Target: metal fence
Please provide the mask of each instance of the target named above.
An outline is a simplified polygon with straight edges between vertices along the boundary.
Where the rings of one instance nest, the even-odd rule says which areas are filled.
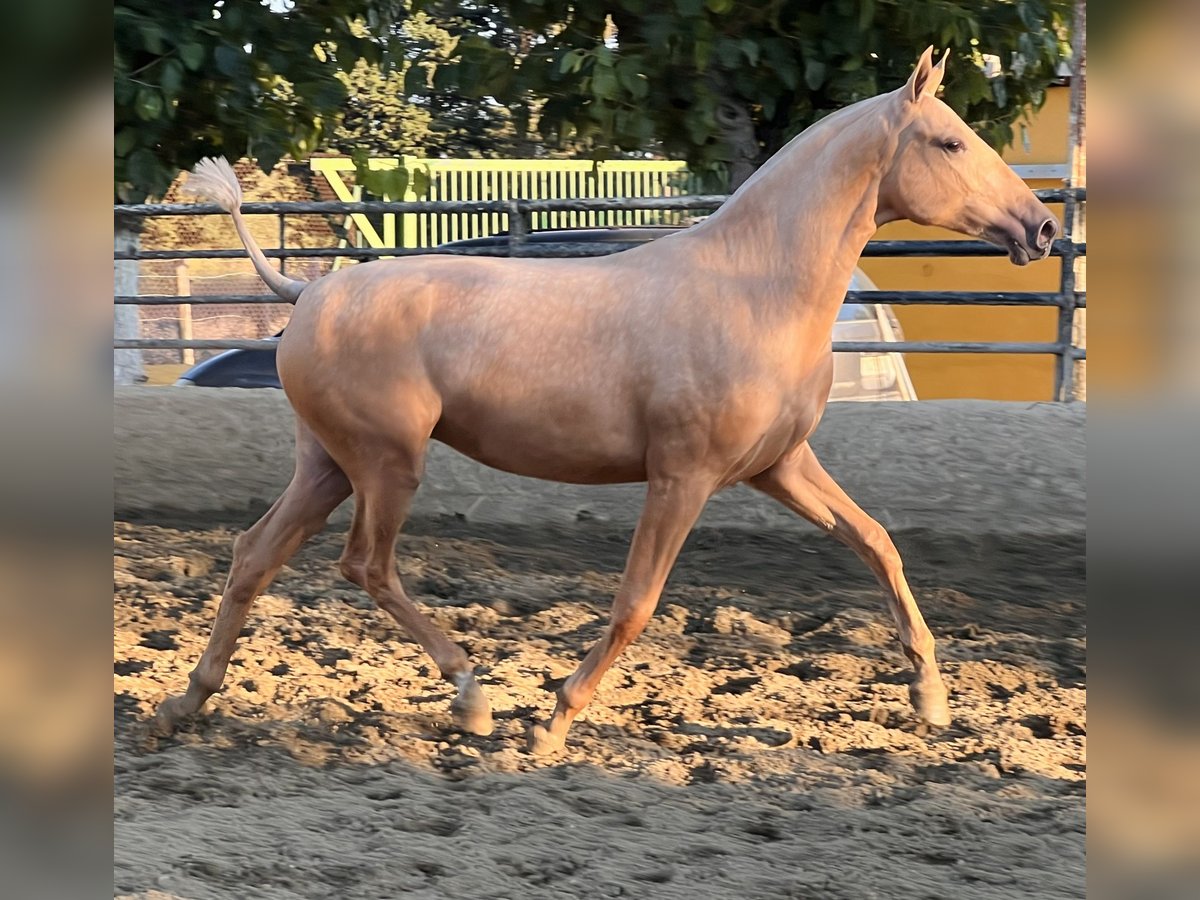
[[[920,305],[1058,307],[1057,340],[1042,342],[862,341],[834,342],[834,352],[876,352],[1048,354],[1056,357],[1054,397],[1059,400],[1073,399],[1075,362],[1086,358],[1086,349],[1075,342],[1075,312],[1086,307],[1086,293],[1075,289],[1075,261],[1086,255],[1086,243],[1072,241],[1072,228],[1078,220],[1078,206],[1087,199],[1085,188],[1065,188],[1034,192],[1045,203],[1064,203],[1065,238],[1055,241],[1050,254],[1063,262],[1058,292],[848,291],[845,302]],[[287,216],[373,214],[492,215],[506,218],[507,255],[574,257],[601,255],[626,249],[622,243],[556,244],[546,247],[527,241],[533,222],[542,220],[546,213],[590,213],[608,211],[650,210],[680,212],[710,212],[728,199],[720,194],[663,198],[608,198],[488,201],[406,201],[244,203],[243,214],[279,216],[283,235]],[[974,240],[883,240],[867,243],[863,257],[992,257],[1006,255],[1002,248]],[[392,248],[351,247],[285,248],[263,250],[266,257],[286,260],[334,257],[366,260],[421,254],[497,255],[497,248]],[[279,304],[279,298],[269,294],[218,294],[203,296],[169,294],[115,296],[117,305]],[[114,348],[144,350],[257,349],[275,346],[267,340],[233,339],[198,340],[147,338],[114,340]],[[115,260],[245,259],[249,256],[242,249],[138,250],[115,252]],[[225,215],[216,205],[184,204],[146,204],[116,207],[116,215],[130,219],[169,216]]]

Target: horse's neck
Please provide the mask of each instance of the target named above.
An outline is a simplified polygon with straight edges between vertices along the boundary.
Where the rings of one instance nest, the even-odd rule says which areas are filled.
[[[706,223],[708,232],[729,248],[730,264],[760,278],[767,274],[771,288],[762,302],[782,302],[791,314],[810,319],[815,315],[832,322],[863,248],[875,230],[879,184],[895,146],[883,112],[873,104],[884,98],[874,98],[808,130],[776,154]]]

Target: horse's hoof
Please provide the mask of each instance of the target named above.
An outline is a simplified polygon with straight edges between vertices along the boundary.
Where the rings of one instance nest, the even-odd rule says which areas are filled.
[[[160,747],[163,736],[157,727],[154,717],[134,723],[130,728],[128,734],[133,748],[139,753],[145,754],[157,751]]]
[[[932,687],[924,687],[914,682],[910,687],[910,699],[919,720],[924,724],[935,727],[945,727],[950,725],[952,720],[948,702],[948,697],[944,685],[939,684]]]
[[[549,756],[561,752],[565,746],[565,739],[554,736],[547,728],[535,723],[528,732],[528,752],[534,756]]]
[[[462,731],[472,734],[482,736],[490,735],[493,730],[493,719],[489,703],[480,689],[476,685],[473,691],[466,691],[457,695],[450,705],[454,722]]]
[[[148,723],[147,731],[150,736],[159,737],[169,737],[188,714],[182,707],[184,697],[169,697],[159,705],[152,720]]]

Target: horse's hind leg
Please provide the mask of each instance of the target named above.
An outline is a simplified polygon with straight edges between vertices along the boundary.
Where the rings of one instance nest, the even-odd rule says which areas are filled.
[[[165,700],[157,710],[153,727],[160,734],[169,734],[183,718],[198,711],[205,701],[221,687],[239,633],[255,597],[268,586],[280,568],[308,538],[320,531],[331,512],[351,494],[350,483],[342,471],[302,423],[297,424],[296,467],[292,481],[268,512],[254,525],[236,539],[230,571],[206,649],[190,676],[186,693]]]
[[[807,444],[802,444],[770,469],[746,482],[824,529],[855,551],[872,570],[889,595],[889,607],[897,627],[902,648],[915,670],[915,678],[910,687],[910,698],[920,719],[932,725],[947,725],[950,721],[947,692],[935,659],[933,638],[921,614],[904,576],[901,558],[886,530],[860,508],[824,470]]]
[[[424,454],[424,446],[418,451],[399,454],[364,454],[364,465],[352,473],[356,507],[352,527],[341,561],[341,571],[346,578],[364,589],[381,608],[392,616],[428,653],[440,670],[442,677],[456,686],[458,693],[451,707],[455,721],[464,731],[484,735],[492,732],[492,716],[488,701],[474,678],[473,668],[465,651],[446,637],[413,603],[404,591],[396,568],[394,555],[397,535],[407,517],[413,495],[419,484]]]

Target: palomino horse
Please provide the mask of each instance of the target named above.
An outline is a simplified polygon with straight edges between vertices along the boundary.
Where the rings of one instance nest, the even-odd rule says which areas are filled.
[[[451,709],[460,728],[485,735],[492,727],[490,708],[465,652],[436,629],[405,594],[394,562],[395,543],[422,475],[427,443],[433,437],[489,466],[527,476],[573,483],[647,482],[648,490],[607,631],[560,689],[551,719],[530,729],[530,750],[544,754],[562,748],[570,724],[591,699],[603,674],[647,623],[685,538],[713,492],[741,482],[767,494],[853,548],[885,587],[904,651],[916,671],[909,695],[919,718],[936,726],[950,722],[946,688],[935,662],[934,642],[903,575],[900,557],[884,528],[858,508],[821,466],[807,442],[825,407],[832,376],[831,331],[859,253],[879,225],[904,218],[984,238],[1006,248],[1017,266],[1048,255],[1059,225],[1030,189],[936,96],[946,57],[935,68],[929,48],[902,89],[851,105],[804,131],[763,166],[716,214],[688,230],[616,255],[591,259],[506,259],[428,256],[359,265],[304,284],[272,270],[244,225],[238,180],[225,160],[200,162],[187,187],[229,211],[258,272],[275,293],[297,305],[277,351],[280,379],[298,419],[295,477],[272,508],[235,542],[233,561],[211,636],[184,694],[164,701],[155,717],[159,731],[168,732],[219,688],[250,605],[282,566],[352,492],[357,503],[340,569],[415,637],[458,691]]]

